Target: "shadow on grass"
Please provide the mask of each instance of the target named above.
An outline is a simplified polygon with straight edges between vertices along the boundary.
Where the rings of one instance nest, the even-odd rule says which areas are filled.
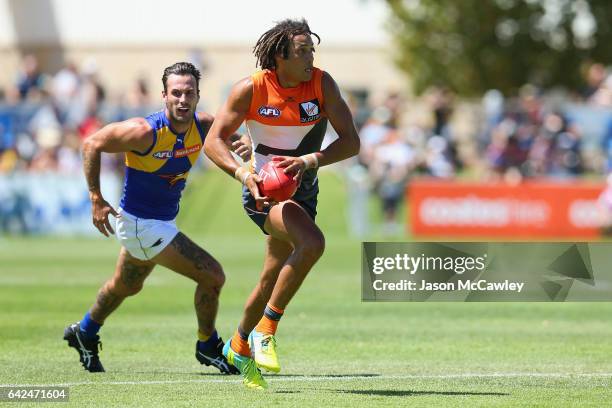
[[[354,374],[346,373],[348,374],[276,374],[263,372],[266,378],[330,378],[330,379],[337,378],[375,378],[380,376],[380,374],[372,374],[368,373]],[[123,373],[130,374],[166,375],[193,376],[207,377],[228,378],[240,378],[240,375],[229,375],[216,372],[211,369],[210,371],[193,372],[183,371],[185,372],[171,371],[126,371]]]
[[[335,378],[372,378],[379,377],[381,374],[371,374],[367,373],[357,374],[278,374],[263,372],[264,376],[267,378],[328,378],[332,379]],[[151,371],[130,371],[129,373],[157,375],[163,374],[164,375],[175,375],[194,376],[209,377],[232,378],[238,378],[241,376],[223,374],[219,372],[212,371],[212,368],[211,371],[193,372]]]
[[[508,393],[488,392],[478,392],[456,391],[425,391],[403,390],[333,390],[339,393],[343,393],[376,396],[390,396],[403,397],[408,396],[431,395],[461,396],[508,396]]]
[[[188,371],[183,372],[175,371],[160,371],[162,370],[154,371],[124,371],[120,373],[130,375],[137,374],[141,374],[155,376],[159,375],[166,376],[176,376],[199,377],[224,378],[240,378],[240,375],[229,375],[218,372],[212,371],[212,368],[211,371],[200,372]],[[119,373],[119,371],[115,371],[115,373]]]
[[[277,374],[262,372],[266,378],[294,377],[297,378],[331,378],[329,379],[338,378],[372,378],[379,377],[381,374],[371,374],[367,373],[355,374],[297,374]]]

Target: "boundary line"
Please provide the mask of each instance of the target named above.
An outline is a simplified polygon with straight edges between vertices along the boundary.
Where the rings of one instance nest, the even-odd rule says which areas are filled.
[[[518,373],[471,373],[439,375],[428,374],[420,375],[416,374],[412,375],[354,375],[342,376],[338,375],[316,376],[295,376],[287,377],[271,375],[265,377],[272,383],[293,382],[347,381],[361,380],[436,379],[490,378],[518,378],[522,377],[527,378],[570,378],[574,377],[591,378],[601,378],[610,377],[612,380],[612,373]],[[208,383],[241,383],[242,379],[238,378],[234,379],[225,378],[227,379],[201,379],[179,380],[123,381],[92,381],[40,384],[0,384],[0,387],[60,387],[94,385],[158,385],[171,384]]]

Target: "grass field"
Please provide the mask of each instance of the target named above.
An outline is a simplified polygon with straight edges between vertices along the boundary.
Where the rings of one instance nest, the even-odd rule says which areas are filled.
[[[319,221],[328,238],[326,252],[286,312],[278,330],[282,374],[267,376],[271,388],[264,392],[246,391],[237,377],[225,377],[199,365],[193,355],[196,323],[192,305],[193,283],[162,268],[154,272],[139,295],[127,300],[102,329],[104,374],[93,375],[81,370],[75,350],[68,349],[61,337],[65,326],[81,317],[92,302],[99,286],[112,272],[119,245],[112,239],[52,238],[0,238],[0,385],[62,385],[70,387],[70,406],[211,406],[319,406],[434,406],[609,406],[612,399],[612,303],[541,304],[537,303],[361,303],[360,299],[360,242],[346,238],[344,213],[345,195],[341,181],[331,174],[323,174]],[[238,186],[227,177],[212,173],[195,179],[186,196],[179,223],[183,230],[217,257],[225,268],[227,279],[222,295],[217,327],[223,337],[229,337],[238,322],[244,300],[258,277],[263,246],[259,230],[244,216],[238,201]]]

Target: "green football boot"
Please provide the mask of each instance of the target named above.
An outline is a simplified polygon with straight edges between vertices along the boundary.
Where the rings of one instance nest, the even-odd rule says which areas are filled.
[[[243,382],[248,389],[267,389],[268,385],[262,376],[260,371],[257,367],[255,361],[250,357],[244,356],[237,353],[231,348],[231,341],[228,341],[223,348],[223,355],[227,358],[228,362],[239,370],[243,377]]]

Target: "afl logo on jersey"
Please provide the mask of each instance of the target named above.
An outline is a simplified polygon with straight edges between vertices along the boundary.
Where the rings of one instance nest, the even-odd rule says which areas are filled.
[[[318,99],[313,99],[313,100],[305,102],[300,103],[300,122],[305,123],[312,122],[317,120],[321,117],[320,112],[320,108]]]
[[[168,159],[172,158],[174,154],[173,151],[160,151],[153,154],[153,157],[157,159]]]
[[[280,116],[281,113],[280,110],[274,107],[266,106],[261,106],[258,110],[259,115],[266,117],[272,118],[276,118]]]
[[[174,151],[160,151],[153,154],[153,157],[157,159],[162,159],[181,158],[200,151],[202,146],[200,143],[196,145],[181,149],[178,149]]]

